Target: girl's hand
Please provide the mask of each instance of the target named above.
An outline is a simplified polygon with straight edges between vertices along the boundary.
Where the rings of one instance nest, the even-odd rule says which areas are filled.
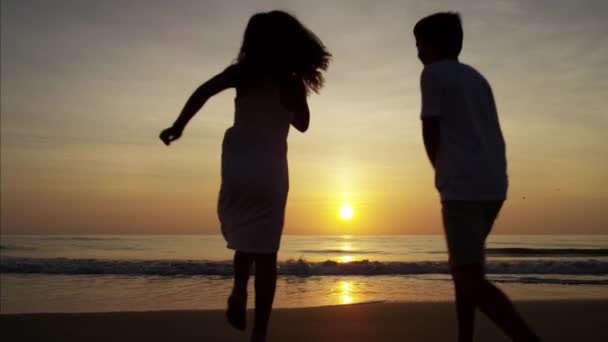
[[[173,126],[166,129],[161,132],[159,137],[163,142],[165,145],[169,146],[171,142],[172,142],[180,138],[182,134],[182,130]]]
[[[306,98],[307,96],[305,85],[301,80],[295,78],[286,81],[282,86],[280,94],[282,106],[290,113],[290,120],[292,125],[301,132],[306,132],[308,128],[310,119],[310,114]]]

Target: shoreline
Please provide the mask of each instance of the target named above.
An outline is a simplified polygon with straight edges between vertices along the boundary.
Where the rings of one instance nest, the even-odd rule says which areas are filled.
[[[273,310],[268,341],[348,341],[352,342],[409,340],[414,341],[454,341],[456,336],[456,321],[453,302],[367,302],[355,304],[298,308],[281,308]],[[64,341],[123,341],[144,340],[149,342],[160,341],[247,341],[246,334],[230,328],[224,320],[224,310],[194,310],[174,311],[158,311],[61,313],[0,314],[1,337],[17,341],[59,340]],[[608,299],[595,300],[551,300],[517,301],[515,306],[546,341],[608,341],[608,331],[605,327],[605,319],[608,315]],[[482,315],[478,314],[476,329],[476,340],[497,342],[509,340]],[[248,310],[249,330],[253,317],[253,310]]]

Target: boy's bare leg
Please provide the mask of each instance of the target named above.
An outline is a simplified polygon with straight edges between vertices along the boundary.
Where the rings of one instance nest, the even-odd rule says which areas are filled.
[[[473,341],[474,331],[475,312],[476,308],[475,303],[475,299],[471,296],[471,292],[466,289],[463,283],[462,277],[457,274],[459,272],[455,269],[452,270],[455,289],[455,297],[457,314],[458,330],[458,342],[469,342]]]
[[[457,301],[459,328],[463,327],[465,331],[459,332],[459,342],[472,342],[474,314],[470,316],[470,305],[472,304],[477,307],[509,336],[513,341],[522,342],[537,342],[541,340],[530,328],[521,316],[515,309],[513,305],[506,295],[486,279],[484,269],[482,264],[473,264],[469,265],[454,267],[452,271],[455,285],[459,289],[456,295],[461,297]],[[466,316],[460,317],[461,310]]]

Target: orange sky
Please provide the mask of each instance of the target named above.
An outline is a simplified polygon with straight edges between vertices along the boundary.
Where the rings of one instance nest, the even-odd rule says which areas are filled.
[[[421,69],[411,31],[417,19],[439,10],[458,9],[464,21],[465,41],[461,60],[480,69],[493,85],[507,148],[511,189],[495,231],[502,233],[608,233],[608,147],[605,136],[608,126],[605,95],[608,91],[608,31],[599,7],[608,7],[603,1],[571,2],[484,1],[390,1],[183,1],[175,5],[163,1],[83,3],[1,1],[1,129],[1,233],[220,233],[215,208],[219,184],[221,138],[232,121],[234,91],[226,91],[210,101],[190,124],[181,140],[167,148],[156,138],[161,129],[171,124],[192,90],[234,60],[248,16],[257,11],[279,8],[292,12],[321,37],[334,56],[322,94],[310,96],[311,128],[305,135],[292,130],[289,140],[290,185],[285,234],[388,234],[441,233],[439,201],[422,144],[419,116],[419,76]],[[337,209],[345,201],[354,206],[355,216],[351,221],[340,221]]]

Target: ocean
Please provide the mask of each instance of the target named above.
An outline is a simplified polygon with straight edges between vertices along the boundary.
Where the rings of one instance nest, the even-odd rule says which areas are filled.
[[[223,309],[232,285],[232,251],[226,249],[224,240],[218,235],[1,235],[0,243],[0,313],[132,311],[164,310]],[[356,236],[287,236],[283,237],[279,258],[279,277],[274,307],[304,307],[384,301],[448,301],[453,299],[453,289],[448,269],[445,241],[443,235]],[[492,235],[487,244],[487,270],[489,277],[514,300],[574,299],[608,299],[608,235]],[[248,291],[253,294],[253,277]],[[250,295],[250,306],[254,298]]]

